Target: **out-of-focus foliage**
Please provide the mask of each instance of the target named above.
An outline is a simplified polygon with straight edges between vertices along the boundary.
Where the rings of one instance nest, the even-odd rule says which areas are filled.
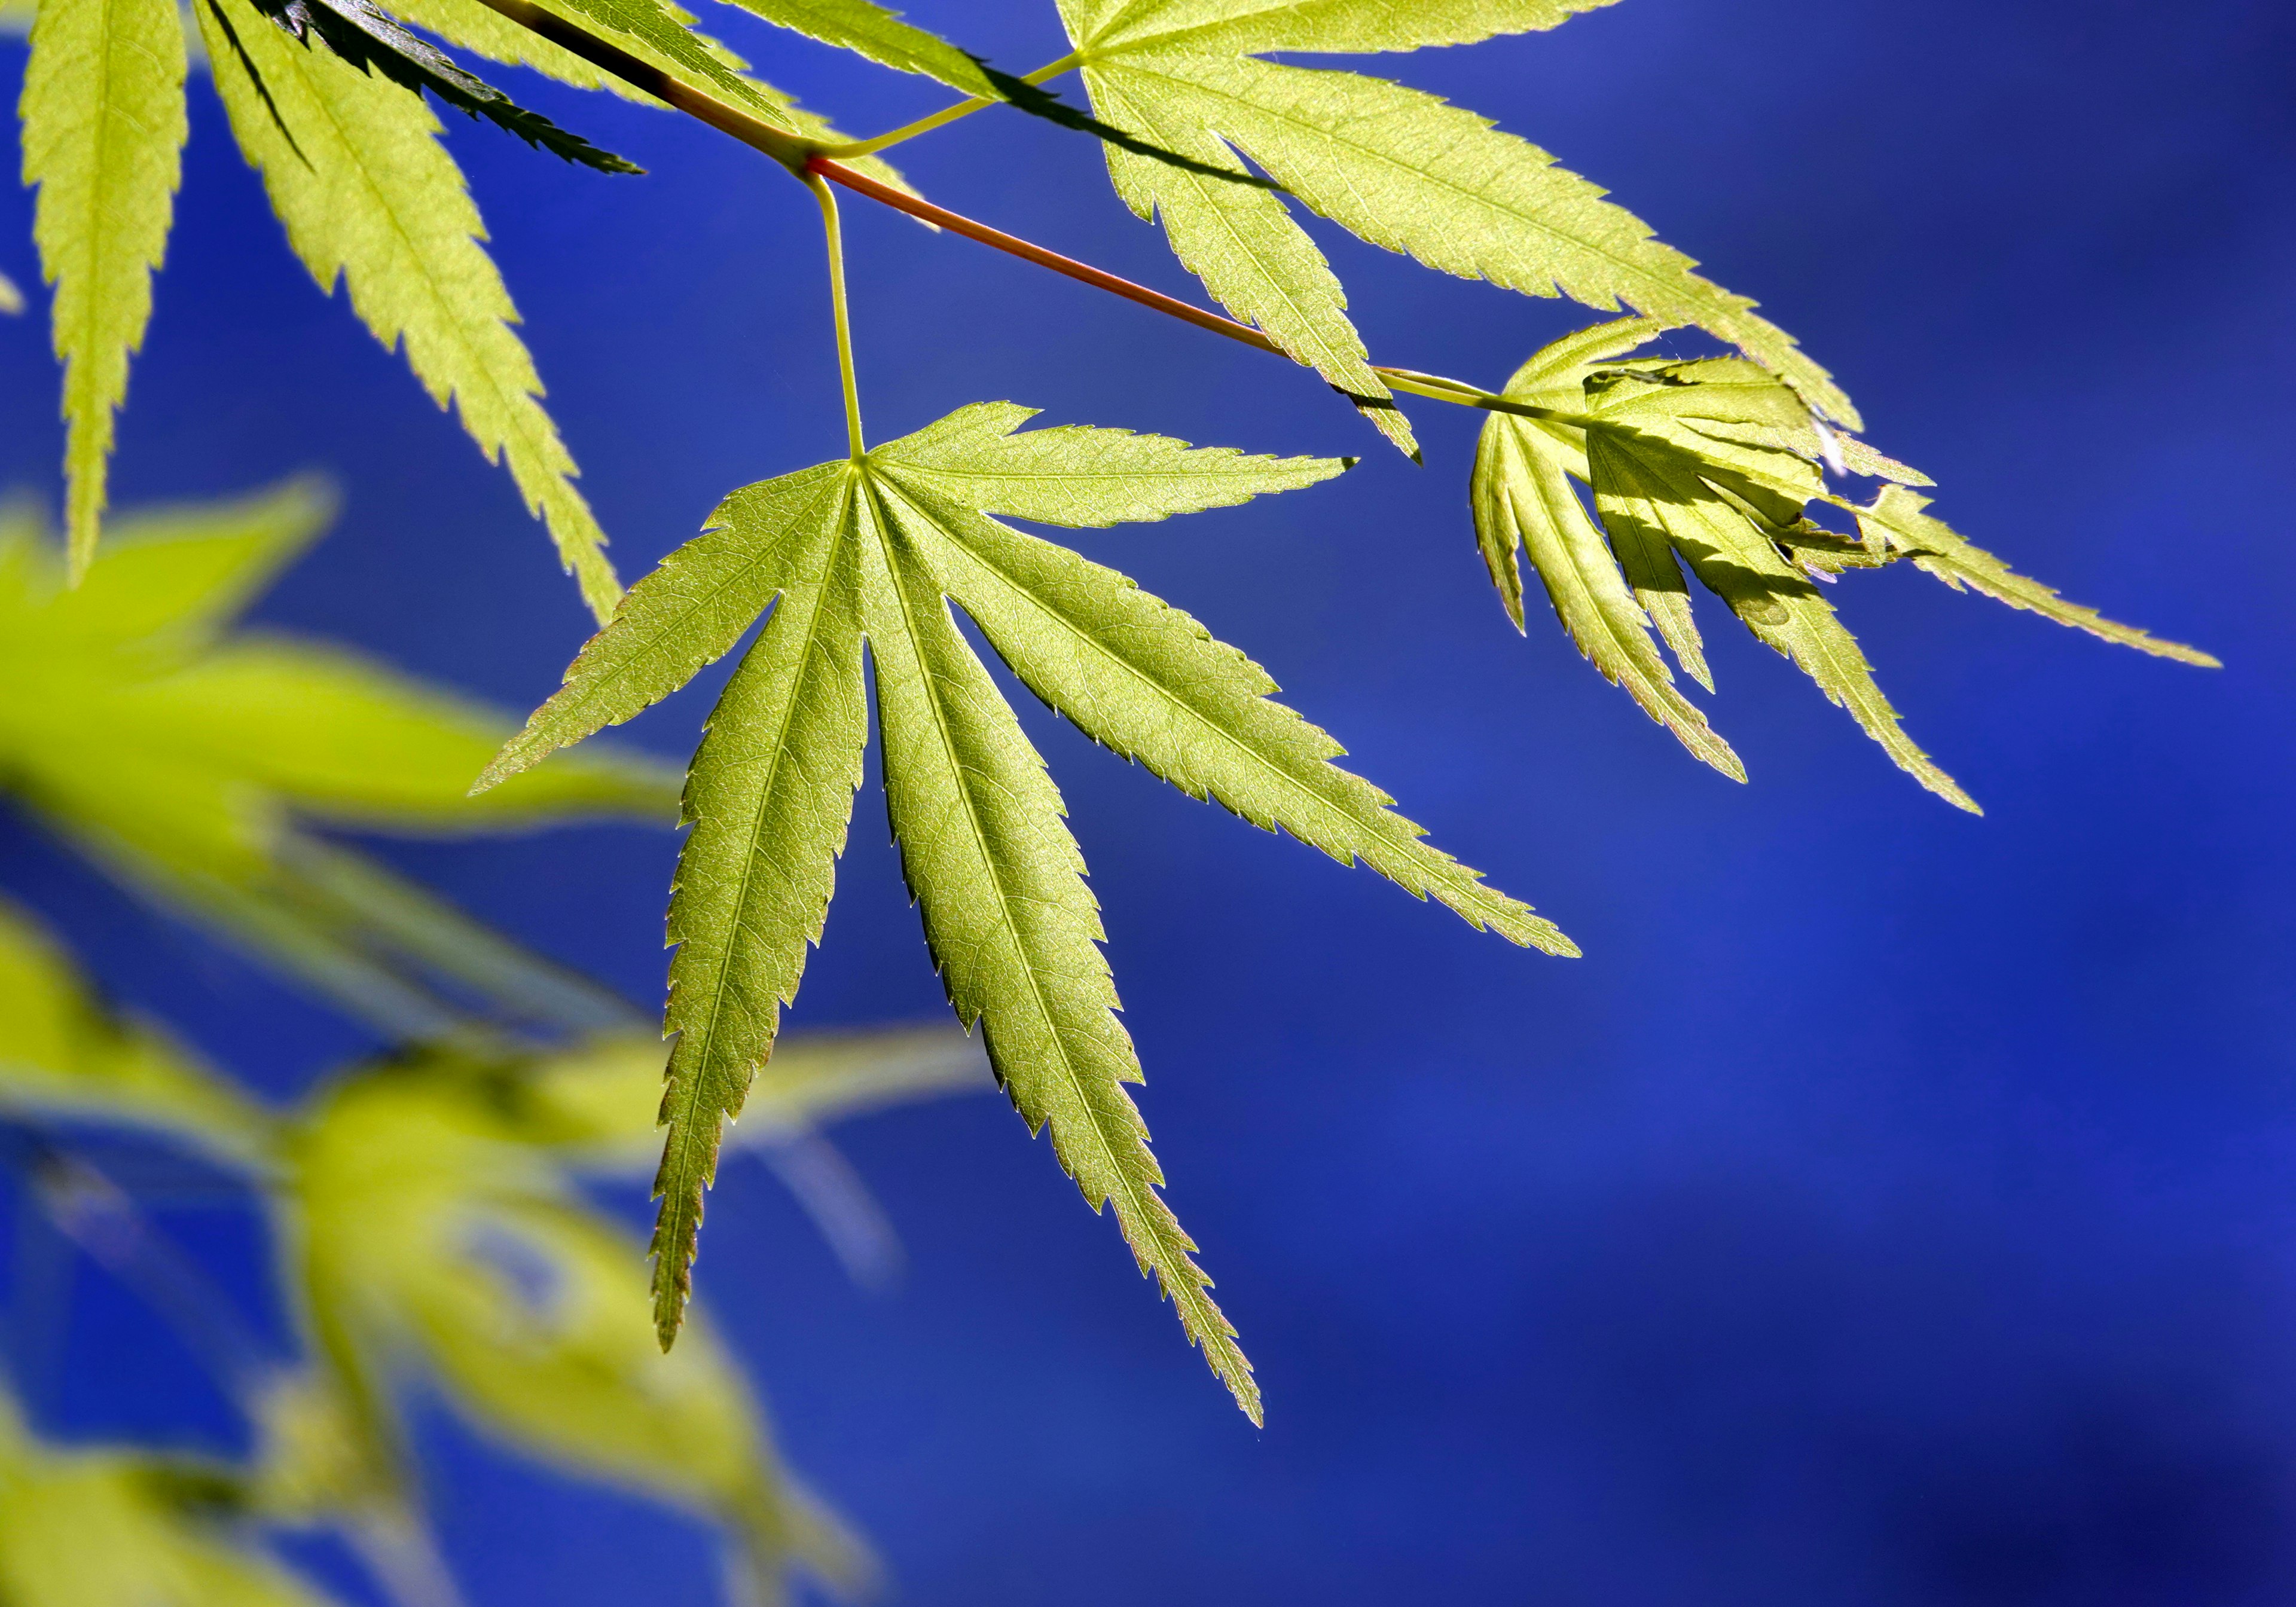
[[[283,1283],[305,1337],[305,1360],[245,1386],[265,1454],[253,1468],[228,1471],[234,1513],[290,1527],[339,1523],[373,1539],[418,1521],[422,1491],[402,1414],[411,1390],[439,1393],[474,1428],[519,1452],[715,1519],[733,1541],[732,1562],[758,1593],[800,1570],[849,1595],[869,1584],[873,1568],[859,1541],[782,1464],[761,1407],[701,1313],[674,1353],[661,1352],[648,1316],[643,1242],[589,1201],[582,1176],[625,1174],[650,1148],[660,1047],[612,1036],[548,1052],[419,1049],[347,1070],[292,1111],[265,1111],[151,1029],[124,1023],[98,1006],[37,922],[0,903],[0,1111],[61,1146],[88,1125],[127,1125],[201,1149],[239,1168],[269,1207]],[[24,1603],[98,1601],[142,1607],[139,1579],[182,1580],[149,1598],[166,1606],[305,1601],[291,1579],[225,1543],[221,1531],[133,1457],[62,1458],[12,1426],[0,1451],[0,1580],[26,1579]],[[890,1103],[989,1087],[979,1052],[951,1026],[791,1042],[762,1089],[753,1144],[816,1136],[822,1122]],[[29,1522],[38,1514],[70,1532],[120,1535],[113,1563],[47,1562]]]
[[[421,833],[505,830],[582,818],[671,819],[676,806],[675,775],[635,754],[576,755],[477,799],[466,789],[512,722],[465,699],[333,645],[241,626],[241,615],[331,520],[333,500],[316,482],[297,481],[239,501],[124,515],[81,584],[74,588],[35,508],[19,502],[0,514],[0,784],[58,832],[134,885],[227,931],[388,1027],[423,1034],[443,1029],[451,1017],[420,980],[442,967],[488,990],[526,996],[529,1013],[563,1015],[577,992],[367,857],[313,833],[312,824]]]
[[[626,1184],[649,1163],[661,1087],[660,1040],[633,1027],[634,1014],[357,856],[312,837],[299,818],[467,832],[599,812],[663,816],[660,772],[638,760],[570,755],[478,801],[463,791],[508,723],[324,645],[235,629],[241,611],[324,521],[324,497],[300,485],[247,503],[129,518],[75,591],[38,521],[20,507],[0,525],[0,759],[22,800],[131,884],[266,939],[258,951],[283,963],[312,933],[432,962],[482,1004],[331,1078],[290,1109],[262,1103],[158,1025],[105,1006],[37,918],[0,898],[0,1147],[20,1171],[22,1205],[180,1325],[249,1417],[258,1454],[244,1467],[53,1447],[0,1398],[0,1603],[7,1607],[318,1607],[321,1598],[263,1553],[263,1529],[338,1528],[408,1607],[450,1589],[425,1532],[422,1477],[405,1414],[412,1398],[441,1398],[476,1431],[523,1455],[689,1511],[719,1526],[741,1601],[776,1601],[800,1573],[849,1596],[873,1578],[867,1550],[783,1464],[758,1398],[701,1311],[686,1344],[664,1356],[649,1316],[644,1242],[592,1198],[591,1183]],[[792,1040],[772,1065],[740,1141],[772,1160],[849,1258],[890,1231],[820,1127],[888,1103],[993,1086],[977,1045],[947,1025]],[[274,1356],[104,1166],[130,1136],[145,1147],[192,1152],[243,1187],[266,1218],[298,1354]],[[308,917],[304,887],[344,893],[324,927]],[[535,1015],[589,1030],[545,1043],[521,1030]]]
[[[0,1600],[12,1607],[324,1607],[328,1598],[276,1563],[246,1533],[242,1484],[228,1470],[114,1450],[68,1450],[43,1445],[30,1434],[4,1392],[0,1392]]]
[[[91,997],[51,936],[18,909],[0,902],[0,1110],[20,1119],[61,1116],[135,1126],[250,1168],[268,1165],[275,1140],[275,1119],[269,1112],[204,1065],[154,1024],[113,1017]]]

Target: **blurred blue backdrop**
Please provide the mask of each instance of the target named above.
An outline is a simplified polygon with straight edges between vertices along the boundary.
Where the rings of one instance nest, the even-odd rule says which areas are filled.
[[[911,1273],[889,1298],[858,1292],[760,1170],[734,1167],[712,1210],[701,1276],[772,1396],[793,1455],[880,1540],[907,1601],[939,1603],[1435,1601],[1666,1607],[2267,1603],[2296,1595],[2296,1089],[2291,1089],[2291,475],[2296,458],[2296,12],[2282,0],[1632,1],[1549,34],[1367,63],[1492,114],[1602,183],[1805,340],[1863,403],[1877,445],[1933,472],[1947,518],[2072,596],[2224,656],[2218,675],[2141,658],[1900,572],[1849,578],[1841,599],[1913,731],[1990,811],[1972,820],[1919,791],[1780,660],[1718,628],[1716,719],[1753,772],[1746,788],[1707,772],[1579,661],[1547,617],[1511,631],[1475,559],[1463,496],[1476,416],[1424,406],[1425,470],[1390,454],[1310,377],[857,202],[849,208],[864,401],[880,438],[978,398],[1255,450],[1365,454],[1342,485],[1081,543],[1251,651],[1439,842],[1559,920],[1588,950],[1578,963],[1529,955],[1168,790],[1025,707],[1070,800],[1150,1080],[1143,1098],[1172,1187],[1267,1389],[1265,1433],[1235,1414],[1119,1245],[996,1100],[885,1114],[840,1134],[908,1239]],[[289,256],[210,97],[198,98],[176,243],[120,439],[123,501],[234,492],[317,465],[347,488],[344,523],[263,610],[521,709],[553,687],[586,622],[508,483]],[[690,534],[723,490],[842,451],[813,208],[761,160],[680,119],[525,82],[523,94],[652,172],[604,179],[457,120],[454,130],[570,444],[630,575]],[[698,1536],[620,1499],[541,1478],[440,1424],[433,1441],[447,1543],[481,1604],[709,1601]],[[282,1093],[364,1044],[357,1032],[8,829],[0,880],[63,922],[111,986]],[[669,834],[604,831],[390,853],[542,949],[654,1000]],[[936,199],[1180,294],[1200,294],[1109,193],[1091,142],[1000,113],[906,150],[905,167]],[[1321,229],[1381,358],[1491,381],[1586,313],[1438,276]],[[940,1004],[868,794],[797,1025],[904,1020]],[[194,1365],[129,1298],[90,1280],[57,1390],[73,1422],[201,1439],[223,1431]],[[943,97],[737,18],[711,17],[766,75],[860,131],[905,120]],[[5,477],[53,493],[61,440],[41,328],[0,327]],[[1017,71],[1060,52],[1050,4],[917,0],[913,13]],[[631,740],[682,757],[716,677],[635,726]],[[21,194],[0,224],[0,268],[35,283]]]

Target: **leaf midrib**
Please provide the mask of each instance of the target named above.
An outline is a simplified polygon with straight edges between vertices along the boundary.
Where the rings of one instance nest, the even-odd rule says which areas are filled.
[[[1135,1183],[1088,1093],[1060,1022],[1048,1005],[1026,944],[1012,914],[1013,903],[997,857],[989,847],[950,736],[949,727],[925,660],[898,558],[893,551],[893,523],[881,499],[879,478],[864,471],[863,483],[878,504],[879,547],[904,630],[908,636],[942,751],[948,758],[951,774],[955,777],[968,831],[994,889],[999,919],[1021,961],[1029,996],[1059,1052],[1062,1070],[1086,1117],[1086,1121],[1135,1218],[1141,1224],[1144,1235],[1155,1242],[1153,1209],[1144,1209]],[[1158,1243],[1159,1261],[1168,1251]],[[1174,1284],[1189,1284],[1189,1279],[1173,1279]],[[976,1020],[986,1020],[984,1010],[976,1012]],[[1181,1297],[1176,1286],[1171,1291],[1176,1301]],[[984,1025],[984,1037],[992,1029]]]
[[[750,849],[742,855],[742,867],[727,917],[730,931],[737,936],[742,929],[740,912],[745,907],[757,867],[764,857],[757,846],[762,818],[773,796],[774,783],[788,754],[786,739],[796,720],[801,700],[794,693],[786,698],[777,727],[768,777],[756,791],[757,806],[749,813],[745,838]],[[734,967],[729,957],[736,943],[730,938],[722,947],[717,984],[710,988],[708,1002],[709,1021],[685,1117],[690,1125],[698,1109],[702,1070],[709,1064],[716,1050],[726,987],[726,979]],[[848,536],[842,529],[831,543],[825,559],[821,595],[816,599],[799,657],[799,676],[801,682],[827,611],[827,589],[833,578],[835,561]],[[852,477],[849,472],[840,489],[849,494]]]

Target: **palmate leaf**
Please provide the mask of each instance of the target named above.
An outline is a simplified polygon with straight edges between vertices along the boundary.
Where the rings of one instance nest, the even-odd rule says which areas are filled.
[[[1525,627],[1518,553],[1526,549],[1567,634],[1602,673],[1680,738],[1692,751],[1734,779],[1744,780],[1742,762],[1679,691],[1650,636],[1650,619],[1571,483],[1588,477],[1585,444],[1578,430],[1496,412],[1482,430],[1471,482],[1476,527],[1486,563],[1517,630]],[[1507,383],[1507,398],[1570,414],[1584,410],[1584,382],[1594,365],[1644,344],[1659,332],[1654,321],[1628,318],[1583,332],[1536,354]],[[1681,619],[1661,611],[1681,646],[1686,620],[1686,595]],[[1663,611],[1672,601],[1651,586],[1644,594]],[[1623,554],[1640,555],[1630,530],[1622,542]]]
[[[1856,411],[1826,373],[1746,301],[1695,275],[1691,259],[1653,240],[1648,227],[1535,146],[1498,132],[1485,119],[1414,89],[1351,73],[1277,65],[1255,59],[1263,53],[1402,51],[1554,27],[1592,5],[1547,0],[1397,5],[1390,0],[1323,0],[1296,6],[1259,0],[1061,0],[1095,111],[1106,119],[1193,160],[1242,168],[1239,152],[1311,209],[1369,241],[1444,271],[1544,297],[1560,293],[1605,310],[1625,306],[1669,323],[1702,326],[1775,370],[1822,412],[1854,428]],[[1388,396],[1345,312],[1345,299],[1324,258],[1275,195],[1217,183],[1113,149],[1107,156],[1119,194],[1144,218],[1160,216],[1176,252],[1221,302],[1347,394],[1375,399]],[[1406,447],[1390,413],[1370,414]]]
[[[24,180],[39,189],[34,231],[46,279],[56,287],[52,318],[54,349],[64,366],[66,519],[71,573],[77,578],[92,560],[105,505],[115,412],[125,399],[130,357],[140,347],[152,311],[151,276],[164,258],[186,131],[184,37],[175,0],[44,0],[33,29],[21,106]]]
[[[1705,761],[1742,781],[1740,760],[1677,688],[1650,635],[1652,626],[1693,678],[1712,690],[1683,569],[1725,602],[1756,636],[1792,660],[1923,784],[1965,809],[1977,806],[1906,736],[1858,647],[1814,581],[1906,557],[1958,588],[1964,585],[2105,638],[2193,664],[2215,665],[2210,656],[2110,621],[2015,572],[1924,512],[1926,477],[1818,422],[1800,397],[1759,366],[1735,358],[1688,363],[1626,357],[1662,331],[1657,320],[1626,319],[1578,332],[1536,354],[1510,381],[1501,400],[1523,411],[1493,410],[1482,430],[1471,492],[1480,546],[1509,617],[1522,626],[1519,553],[1527,551],[1567,632],[1590,660]],[[1869,506],[1828,488],[1826,469],[1887,481]],[[1862,539],[1812,524],[1806,511],[1819,504],[1854,512]],[[1601,528],[1591,519],[1572,481],[1590,485]]]
[[[10,795],[142,890],[217,924],[398,1029],[422,1031],[453,1024],[408,994],[399,962],[434,972],[449,959],[467,981],[558,1019],[569,990],[444,906],[353,852],[311,838],[305,822],[403,832],[466,832],[582,817],[670,818],[675,780],[644,759],[603,756],[538,772],[492,804],[466,799],[467,778],[496,747],[508,723],[495,713],[338,649],[233,628],[240,613],[326,524],[332,499],[304,482],[242,503],[120,516],[82,586],[68,590],[53,544],[29,513],[0,521],[0,672],[12,690],[0,711],[0,775]]]
[[[2095,611],[2063,599],[2050,587],[2014,572],[2001,560],[1978,547],[1927,512],[1928,499],[1901,486],[1886,486],[1872,507],[1857,509],[1857,521],[1893,553],[1908,556],[1916,566],[1958,590],[1965,586],[2015,608],[2027,611],[2120,644],[2199,667],[2220,668],[2220,660],[2195,648],[2155,637],[2140,629],[2107,619]]]
[[[578,577],[586,602],[603,619],[619,593],[596,521],[573,482],[575,465],[539,400],[542,389],[529,356],[510,326],[517,313],[480,242],[484,230],[456,166],[438,142],[439,122],[417,96],[324,50],[306,47],[274,24],[249,0],[201,0],[196,8],[232,127],[249,161],[259,170],[293,248],[324,291],[345,280],[354,308],[386,347],[403,343],[411,367],[440,406],[454,399],[466,429],[490,459],[504,460],[529,509],[546,520],[564,565]]]
[[[1030,410],[996,403],[970,407],[851,463],[825,464],[734,493],[700,536],[645,578],[480,783],[487,786],[670,693],[774,610],[714,714],[686,793],[694,831],[681,865],[670,932],[681,943],[668,1022],[680,1037],[668,1070],[656,1275],[657,1314],[667,1342],[685,1299],[701,1201],[724,1120],[737,1113],[821,926],[860,764],[863,642],[874,668],[890,817],[935,961],[961,1021],[983,1023],[991,1065],[1032,1131],[1050,1127],[1056,1155],[1095,1209],[1112,1204],[1128,1241],[1246,1411],[1259,1416],[1258,1390],[1183,1231],[1155,1192],[1163,1181],[1125,1085],[1141,1076],[1099,946],[1102,930],[1054,783],[949,611],[953,600],[1032,690],[1095,738],[1193,794],[1382,873],[1521,944],[1575,953],[1555,929],[1425,843],[1381,792],[1332,764],[1337,744],[1267,696],[1275,685],[1243,656],[1115,573],[997,522],[993,512],[1067,525],[1103,525],[1236,503],[1331,477],[1340,461],[1253,457],[1103,429],[1017,430]]]

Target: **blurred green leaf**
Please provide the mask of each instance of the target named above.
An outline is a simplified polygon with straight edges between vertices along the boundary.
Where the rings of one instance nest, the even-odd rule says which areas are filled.
[[[0,899],[0,1108],[124,1123],[157,1130],[241,1164],[256,1165],[269,1158],[275,1138],[275,1119],[156,1028],[115,1018],[97,1005],[53,939],[27,913]]]
[[[144,890],[215,922],[393,1027],[425,1037],[451,1024],[451,1014],[390,971],[393,953],[433,971],[463,968],[480,988],[511,977],[528,1001],[569,990],[452,910],[357,855],[311,838],[302,822],[399,832],[464,833],[583,818],[673,818],[676,781],[668,768],[634,755],[575,756],[474,800],[466,789],[512,723],[495,712],[336,647],[234,627],[242,611],[324,526],[332,504],[316,487],[299,482],[242,502],[120,518],[82,586],[69,591],[52,542],[26,508],[0,514],[0,671],[12,693],[0,708],[0,775],[49,824]],[[600,1026],[597,1012],[562,1024]]]
[[[758,1405],[704,1321],[694,1341],[665,1357],[647,1320],[646,1276],[639,1244],[587,1208],[545,1152],[522,1144],[468,1068],[447,1059],[378,1071],[334,1086],[315,1104],[297,1144],[291,1199],[297,1271],[323,1341],[390,1434],[392,1382],[408,1373],[433,1378],[473,1425],[528,1453],[718,1518],[737,1536],[766,1585],[797,1565],[844,1589],[858,1586],[869,1571],[857,1543],[781,1466]]]
[[[225,1513],[201,1506],[197,1496],[228,1483],[221,1478],[185,1478],[184,1469],[124,1452],[52,1449],[36,1443],[5,1400],[0,1400],[0,1601],[11,1607],[323,1607],[327,1599],[226,1526]]]
[[[752,1080],[742,1115],[726,1132],[724,1144],[733,1151],[766,1144],[865,1111],[920,1099],[994,1091],[995,1083],[980,1045],[949,1021],[914,1027],[785,1036]],[[513,1108],[521,1136],[565,1151],[569,1163],[596,1170],[636,1172],[652,1167],[659,1159],[665,1047],[658,1034],[610,1034],[535,1062],[517,1080]]]

